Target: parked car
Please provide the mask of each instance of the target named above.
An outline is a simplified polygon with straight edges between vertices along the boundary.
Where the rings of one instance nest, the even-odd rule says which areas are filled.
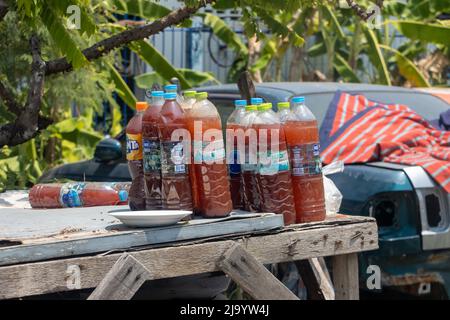
[[[376,217],[379,229],[379,250],[360,255],[360,274],[362,294],[373,297],[379,294],[400,295],[404,297],[450,298],[450,196],[436,184],[421,167],[376,162],[378,163],[347,165],[344,172],[330,176],[344,196],[340,212],[347,214]],[[337,90],[363,94],[370,99],[385,103],[398,103],[407,105],[427,120],[437,120],[440,114],[448,110],[450,105],[438,96],[422,91],[397,87],[361,84],[319,83],[264,83],[256,85],[256,95],[275,104],[279,101],[288,101],[293,95],[302,95],[306,97],[306,103],[318,119],[318,123],[322,124],[327,108]],[[100,181],[121,181],[130,179],[122,148],[124,140],[123,134],[113,139],[108,139],[99,143],[94,159],[65,165],[50,170],[41,177],[40,182],[46,182],[61,178],[77,180]],[[199,88],[196,90],[209,92],[209,98],[218,108],[224,125],[233,108],[233,101],[240,98],[237,86],[232,84]],[[381,271],[382,289],[369,291],[365,285],[368,275],[366,271],[369,265],[378,265]]]

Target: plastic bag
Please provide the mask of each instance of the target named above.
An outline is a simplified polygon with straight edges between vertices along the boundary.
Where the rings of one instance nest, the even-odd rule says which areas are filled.
[[[328,175],[336,173],[343,172],[344,168],[344,161],[336,161],[326,166],[322,169],[323,175],[323,179],[325,195],[325,199],[326,211],[327,215],[333,215],[338,213],[342,200],[342,194],[331,179],[327,178],[327,174]]]

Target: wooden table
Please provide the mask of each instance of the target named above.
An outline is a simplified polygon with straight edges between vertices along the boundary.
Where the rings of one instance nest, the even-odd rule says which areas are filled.
[[[89,299],[130,299],[145,281],[217,271],[223,271],[255,299],[296,299],[296,297],[262,265],[290,261],[295,262],[309,290],[315,290],[313,296],[329,299],[359,299],[359,293],[357,253],[379,248],[376,222],[373,218],[338,215],[322,222],[302,224],[283,227],[280,215],[242,216],[233,219],[204,223],[200,221],[168,228],[127,229],[105,215],[102,222],[93,216],[107,212],[108,208],[82,209],[70,220],[53,221],[56,216],[50,216],[53,222],[52,227],[42,228],[42,222],[35,221],[36,226],[26,229],[16,221],[15,233],[4,223],[9,221],[11,212],[0,211],[0,298],[4,299],[87,288],[95,288]],[[332,281],[321,257],[332,256]],[[87,226],[85,221],[77,221],[84,214],[96,223]],[[31,219],[30,212],[26,212],[24,217]],[[20,212],[16,220],[21,220]]]

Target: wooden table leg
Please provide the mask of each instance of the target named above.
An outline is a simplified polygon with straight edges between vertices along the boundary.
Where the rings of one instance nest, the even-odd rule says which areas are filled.
[[[285,286],[271,273],[261,263],[239,244],[234,244],[230,249],[226,250],[219,262],[217,264],[220,269],[228,275],[239,285],[253,298],[257,300],[298,300],[300,299]]]
[[[359,285],[358,262],[358,257],[356,253],[351,254],[339,255],[333,257],[333,279],[335,291],[335,298],[338,300],[359,300]]]
[[[308,299],[317,300],[335,300],[335,294],[333,286],[324,260],[321,256],[320,258],[312,258],[295,262],[299,273],[307,289],[308,295]]]
[[[132,256],[125,252],[117,261],[89,297],[88,300],[130,300],[145,281],[151,279],[151,275],[147,268]]]

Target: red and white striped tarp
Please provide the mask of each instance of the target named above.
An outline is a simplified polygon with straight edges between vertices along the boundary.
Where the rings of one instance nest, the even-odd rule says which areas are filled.
[[[352,95],[338,91],[329,108],[321,130],[321,141],[323,146],[322,161],[327,164],[337,160],[342,160],[345,164],[379,161],[411,165],[418,165],[424,168],[428,174],[448,192],[450,192],[450,132],[437,130],[419,115],[405,105],[394,104],[388,105],[371,101],[361,95]]]

